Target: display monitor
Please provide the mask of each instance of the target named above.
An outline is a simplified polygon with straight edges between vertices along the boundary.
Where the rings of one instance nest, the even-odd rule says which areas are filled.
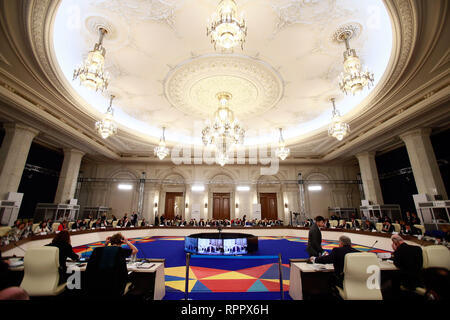
[[[227,255],[234,255],[247,254],[247,239],[245,238],[238,238],[234,239],[224,239],[224,254]]]
[[[188,237],[186,237],[185,240],[185,251],[188,252],[193,253],[197,253],[198,249],[198,238]]]
[[[219,255],[223,254],[223,240],[221,239],[210,239],[198,238],[198,253],[200,254]]]

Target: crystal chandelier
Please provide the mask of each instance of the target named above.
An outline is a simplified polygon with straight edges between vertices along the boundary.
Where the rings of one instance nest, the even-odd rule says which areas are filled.
[[[276,151],[276,156],[280,158],[281,160],[285,160],[289,155],[290,153],[290,149],[286,147],[285,148],[285,143],[282,134],[282,128],[279,128],[280,134],[280,136],[277,150]]]
[[[205,146],[210,145],[216,146],[216,149],[223,148],[223,144],[227,145],[225,146],[243,144],[245,130],[241,128],[239,122],[234,117],[233,111],[228,106],[229,101],[233,96],[227,92],[221,92],[216,95],[219,101],[219,106],[214,115],[214,119],[212,125],[210,122],[202,131],[202,140]]]
[[[357,55],[355,50],[350,48],[349,41],[353,34],[350,30],[347,30],[337,35],[337,40],[345,42],[346,50],[343,54],[344,56],[344,72],[341,73],[339,77],[339,85],[341,90],[347,95],[350,91],[353,95],[358,94],[362,91],[364,87],[370,88],[371,85],[373,85],[374,78],[374,74],[367,69],[367,66],[363,72],[362,70],[361,61]]]
[[[99,28],[99,41],[95,45],[93,50],[89,52],[87,57],[82,64],[75,69],[73,75],[73,80],[79,77],[80,84],[91,89],[100,90],[102,91],[107,88],[108,84],[109,78],[108,74],[104,72],[104,64],[106,51],[102,44],[104,36],[107,32],[107,30],[103,28]]]
[[[217,14],[213,15],[211,24],[207,29],[207,36],[211,36],[211,41],[216,49],[217,47],[223,50],[231,50],[235,47],[240,46],[242,50],[247,33],[247,29],[245,21],[242,17],[238,20],[237,15],[237,7],[234,0],[221,0],[217,9]]]
[[[240,125],[237,119],[235,119],[232,111],[228,105],[229,101],[233,96],[227,92],[221,92],[216,95],[219,101],[219,106],[214,115],[214,119],[212,123],[208,123],[206,127],[202,131],[202,140],[205,146],[212,146],[216,151],[216,158],[221,165],[224,165],[228,160],[227,151],[238,145],[242,145],[244,140],[245,130]]]
[[[169,150],[166,146],[165,139],[165,127],[163,127],[163,131],[162,136],[160,139],[159,145],[158,146],[154,148],[154,154],[157,155],[160,160],[162,160],[169,154]]]
[[[329,136],[334,136],[337,140],[341,141],[350,131],[350,125],[342,121],[339,111],[336,109],[335,104],[335,99],[331,97],[330,101],[332,102],[333,106],[333,110],[332,112],[333,116],[332,121],[329,127],[328,132]]]
[[[95,127],[97,131],[101,136],[103,139],[107,139],[108,137],[113,135],[117,133],[117,126],[114,121],[113,119],[113,115],[112,102],[115,96],[111,94],[110,99],[110,104],[105,114],[103,119],[95,123]]]

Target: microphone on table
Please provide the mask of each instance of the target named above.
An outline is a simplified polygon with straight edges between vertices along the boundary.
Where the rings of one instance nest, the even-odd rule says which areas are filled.
[[[371,249],[373,249],[375,245],[378,241],[377,239],[370,248]]]
[[[26,253],[26,249],[25,251],[22,247],[20,247],[14,240],[13,245],[25,253]],[[17,255],[13,255],[14,257]]]

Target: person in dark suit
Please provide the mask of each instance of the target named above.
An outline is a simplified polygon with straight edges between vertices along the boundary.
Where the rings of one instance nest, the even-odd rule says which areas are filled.
[[[315,222],[310,228],[308,236],[308,242],[307,251],[310,256],[318,256],[322,253],[324,252],[323,248],[321,247],[322,237],[320,229],[322,227],[324,227],[325,221],[323,217],[322,216],[318,216],[315,218]]]
[[[359,251],[351,247],[351,241],[349,237],[342,235],[339,239],[339,247],[333,249],[330,254],[317,257],[310,257],[309,260],[315,263],[328,264],[333,264],[336,278],[335,279],[335,284],[342,288],[343,286],[343,280],[344,276],[343,274],[345,258],[346,253],[359,252]]]
[[[123,295],[126,284],[128,280],[128,274],[126,262],[127,257],[137,254],[138,249],[119,233],[118,233],[106,239],[105,247],[101,247],[95,248],[88,262],[86,269],[86,281],[88,295],[92,297],[119,297]],[[123,243],[127,245],[130,249],[122,248]]]
[[[382,232],[391,233],[395,231],[395,228],[394,227],[389,220],[386,220],[383,225]]]
[[[423,265],[423,255],[421,246],[409,245],[398,235],[394,235],[391,237],[392,243],[392,247],[394,251],[393,256],[393,261],[395,266],[400,269],[399,278],[393,281],[394,290],[398,290],[400,285],[404,286],[407,290],[412,290],[422,285],[421,273]]]
[[[133,212],[133,214],[131,216],[131,225],[136,226],[137,224],[138,217],[137,213]]]
[[[45,246],[51,246],[59,248],[59,264],[60,280],[60,284],[67,280],[67,273],[66,275],[67,269],[66,263],[67,257],[74,261],[79,260],[79,255],[74,252],[72,247],[69,233],[66,229],[56,234],[56,235],[50,244]]]
[[[375,229],[375,225],[370,221],[369,220],[365,220],[365,222],[363,224],[363,230],[368,231],[370,231]]]

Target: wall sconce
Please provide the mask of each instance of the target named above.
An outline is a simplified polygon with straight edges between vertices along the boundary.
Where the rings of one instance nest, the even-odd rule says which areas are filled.
[[[239,204],[237,202],[236,204],[236,208],[239,208]]]
[[[205,203],[204,207],[207,208],[207,203]]]
[[[286,202],[285,204],[285,208],[288,208],[288,204]]]
[[[185,208],[188,208],[188,203],[186,203],[185,206]]]
[[[158,203],[155,202],[154,205],[155,209],[156,208],[158,207]]]

